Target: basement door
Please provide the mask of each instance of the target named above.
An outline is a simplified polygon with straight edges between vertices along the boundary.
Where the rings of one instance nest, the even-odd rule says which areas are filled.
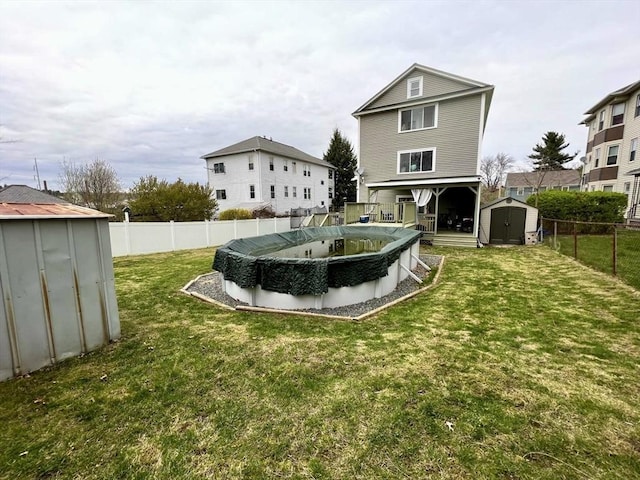
[[[526,208],[510,206],[494,208],[491,213],[490,235],[489,244],[514,244],[519,245],[524,243],[526,212]]]

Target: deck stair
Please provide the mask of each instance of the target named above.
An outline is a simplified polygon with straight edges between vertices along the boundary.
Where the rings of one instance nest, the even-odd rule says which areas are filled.
[[[433,246],[450,247],[460,247],[477,248],[477,238],[470,234],[451,233],[438,233],[434,236],[430,236],[426,235],[425,238],[431,240]]]

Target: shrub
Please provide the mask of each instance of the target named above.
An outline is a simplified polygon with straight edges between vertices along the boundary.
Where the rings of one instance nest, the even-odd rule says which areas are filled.
[[[584,192],[551,190],[543,192],[538,195],[538,207],[540,216],[547,219],[589,222],[614,223],[622,222],[624,213],[627,203],[627,196],[621,193],[607,192]],[[599,227],[585,225],[580,228],[582,233],[598,233]],[[535,205],[535,196],[530,196],[527,200],[528,205]]]
[[[254,218],[272,218],[276,216],[274,211],[272,207],[269,205],[267,205],[260,208],[255,209],[252,214],[253,219]]]
[[[252,219],[252,213],[246,209],[236,208],[234,209],[230,209],[223,211],[219,214],[219,220],[237,220]]]

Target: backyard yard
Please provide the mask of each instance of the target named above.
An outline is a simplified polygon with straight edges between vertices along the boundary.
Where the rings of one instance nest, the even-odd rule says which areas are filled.
[[[115,271],[122,330],[121,340],[100,351],[21,378],[0,383],[0,479],[39,478],[109,479],[114,478],[190,479],[195,478],[375,478],[640,479],[640,292],[608,275],[594,271],[546,247],[428,249],[447,258],[436,287],[362,322],[223,310],[179,293],[179,289],[199,274],[210,272],[213,249],[115,259]]]

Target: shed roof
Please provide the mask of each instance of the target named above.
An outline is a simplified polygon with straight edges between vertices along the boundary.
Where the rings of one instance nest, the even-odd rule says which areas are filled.
[[[493,206],[502,202],[508,203],[512,204],[511,203],[515,202],[525,206],[525,207],[530,208],[537,210],[537,207],[532,206],[526,203],[514,198],[510,196],[506,197],[499,198],[489,203],[482,206],[481,205],[481,210],[484,209],[489,208]],[[512,200],[509,203],[508,200]]]
[[[10,185],[0,190],[0,203],[27,203],[50,204],[65,204],[70,203],[65,200],[40,191],[25,185]]]
[[[71,218],[107,218],[113,216],[96,210],[71,204],[37,203],[14,203],[4,202],[0,204],[0,220],[5,219],[41,219],[54,218],[58,219]]]
[[[200,158],[204,159],[215,158],[235,154],[256,151],[260,150],[291,159],[304,161],[330,168],[336,168],[332,165],[319,158],[314,157],[294,147],[265,138],[266,137],[255,136],[224,148],[215,151],[204,155]]]

